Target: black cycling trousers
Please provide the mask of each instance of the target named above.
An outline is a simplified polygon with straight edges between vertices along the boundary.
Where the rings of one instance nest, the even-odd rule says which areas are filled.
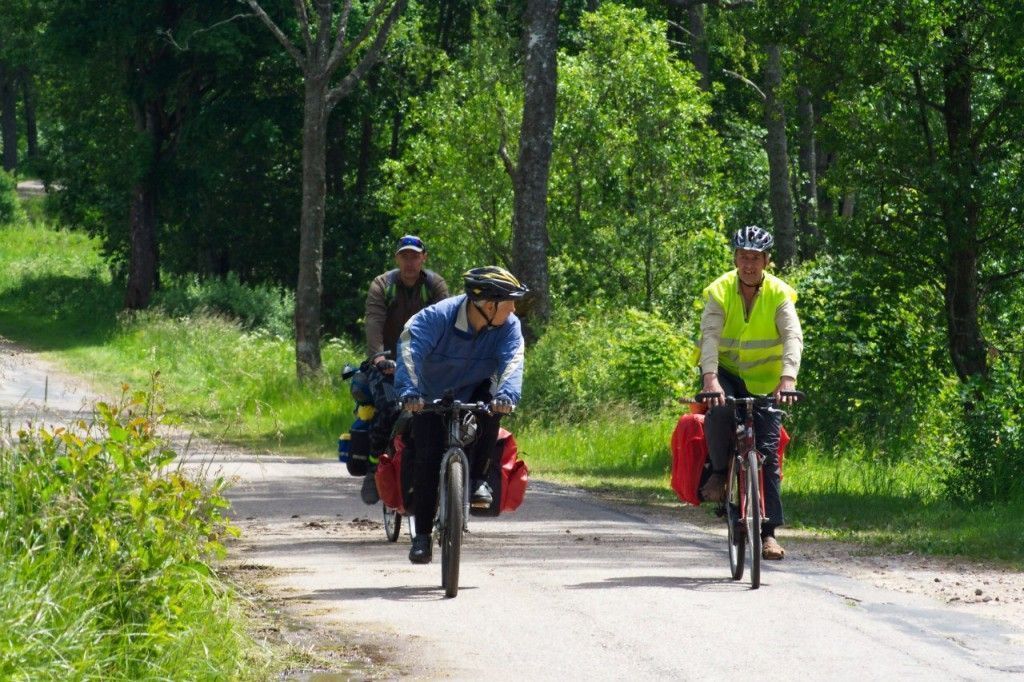
[[[780,440],[781,414],[769,412],[767,407],[755,408],[754,420],[756,447],[764,456],[764,494],[767,519],[762,527],[766,534],[771,534],[775,527],[783,525],[784,517],[781,499],[781,473],[778,456],[778,448]],[[727,405],[712,408],[705,417],[704,429],[712,467],[716,471],[727,471],[736,425],[733,415],[733,407]],[[719,381],[726,395],[734,397],[747,397],[751,396],[742,380],[729,372],[719,369],[718,375]]]
[[[415,530],[417,535],[431,532],[437,505],[441,461],[447,445],[448,431],[446,416],[430,413],[415,413],[412,422],[413,438],[416,444],[413,479],[413,512],[415,516]],[[487,469],[496,448],[501,415],[477,415],[477,438],[466,453],[469,460],[471,480],[486,478]],[[472,396],[471,401],[490,401],[489,380]]]

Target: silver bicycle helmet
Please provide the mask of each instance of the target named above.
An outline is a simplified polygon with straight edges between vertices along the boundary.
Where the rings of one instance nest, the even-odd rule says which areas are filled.
[[[759,226],[751,225],[739,229],[733,236],[731,243],[734,250],[747,250],[760,252],[764,252],[770,250],[774,242],[773,235]]]

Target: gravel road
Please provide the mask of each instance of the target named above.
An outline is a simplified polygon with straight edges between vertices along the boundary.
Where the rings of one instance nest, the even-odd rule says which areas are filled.
[[[241,452],[205,443],[193,444],[189,459],[235,481],[230,496],[242,537],[231,545],[227,566],[261,587],[299,626],[344,640],[347,653],[368,663],[350,676],[429,679],[704,679],[723,675],[740,679],[1024,679],[1024,622],[1020,619],[1021,575],[1001,572],[1002,601],[976,604],[938,592],[938,588],[912,589],[935,569],[936,584],[970,572],[979,580],[990,575],[977,567],[902,557],[844,560],[851,551],[783,536],[790,553],[784,561],[765,565],[759,591],[729,578],[724,535],[699,509],[637,509],[609,504],[580,491],[533,480],[522,508],[496,519],[472,518],[463,554],[459,596],[446,600],[441,590],[439,553],[429,566],[409,564],[407,531],[395,545],[385,541],[379,509],[359,502],[359,479],[348,477],[340,463]],[[6,421],[38,417],[41,406],[40,380],[48,383],[47,404],[58,409],[53,420],[80,411],[87,392],[34,357],[6,346],[0,364],[0,405]],[[893,577],[914,562],[914,579]]]

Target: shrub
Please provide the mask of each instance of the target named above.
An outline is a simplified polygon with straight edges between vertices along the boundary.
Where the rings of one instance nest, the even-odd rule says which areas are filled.
[[[218,539],[232,531],[224,517],[223,481],[197,482],[182,469],[170,467],[177,455],[154,435],[159,422],[150,396],[126,392],[118,405],[98,404],[95,424],[78,423],[71,427],[23,429],[15,442],[0,445],[0,597],[0,679],[77,679],[86,671],[97,679],[237,679],[244,670],[244,650],[248,647],[227,587],[219,580],[208,562],[224,552]]]
[[[0,226],[21,222],[25,219],[25,215],[18,198],[17,193],[17,181],[12,175],[1,169],[0,170]]]
[[[944,482],[950,497],[963,503],[1000,502],[1011,500],[1024,500],[1024,391],[1024,382],[1003,364],[997,364],[987,379],[977,379],[962,385],[960,399],[962,403],[958,445]]]
[[[544,336],[531,350],[524,380],[524,407],[531,413],[544,414],[546,419],[561,418],[568,419],[588,413],[609,403],[631,405],[644,410],[656,409],[682,393],[685,370],[691,363],[693,349],[683,336],[656,314],[630,309],[609,313],[595,308],[585,316],[572,320],[557,320],[549,326]]]
[[[158,294],[155,300],[156,304],[172,317],[194,316],[202,313],[225,316],[235,320],[245,329],[261,329],[282,337],[291,336],[294,307],[294,294],[283,288],[265,284],[249,285],[242,283],[234,273],[229,273],[224,279],[214,278],[202,280],[194,276],[182,278]]]

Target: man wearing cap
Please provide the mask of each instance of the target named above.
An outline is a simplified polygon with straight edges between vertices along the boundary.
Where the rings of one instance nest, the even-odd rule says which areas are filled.
[[[395,261],[398,267],[376,277],[370,285],[366,300],[365,315],[365,330],[368,355],[374,355],[375,365],[385,360],[384,353],[389,351],[393,360],[398,339],[407,320],[422,309],[448,297],[447,284],[441,276],[424,268],[428,254],[424,242],[417,236],[405,235],[398,242],[395,254]],[[394,364],[390,362],[388,372],[393,372]]]
[[[406,235],[398,240],[395,253],[396,268],[381,274],[372,281],[367,295],[365,309],[365,331],[368,356],[373,356],[373,363],[384,374],[392,376],[395,370],[395,353],[398,340],[405,324],[411,317],[424,308],[449,297],[446,281],[438,274],[424,268],[428,256],[425,244],[418,236]],[[377,504],[379,497],[374,480],[376,453],[371,453],[371,465],[363,483],[361,495],[365,504]],[[381,428],[390,429],[390,424],[383,424]]]

